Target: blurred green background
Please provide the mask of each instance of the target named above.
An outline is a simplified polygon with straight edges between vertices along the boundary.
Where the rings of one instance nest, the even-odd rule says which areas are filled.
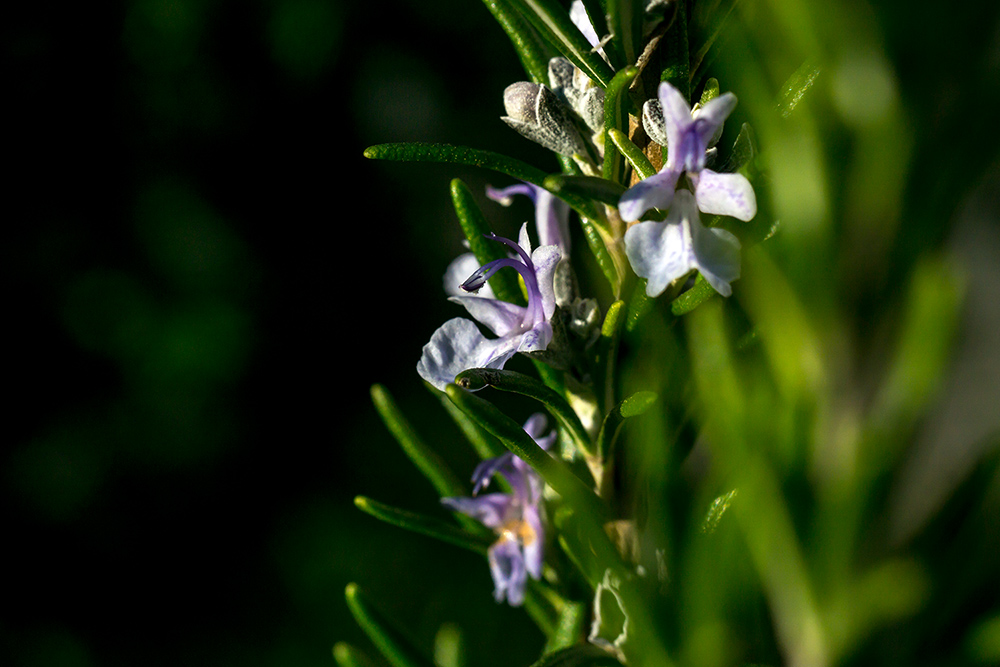
[[[437,500],[382,427],[367,395],[373,382],[386,384],[422,433],[434,439],[459,472],[476,463],[413,371],[422,346],[437,325],[458,312],[441,297],[441,274],[462,245],[448,195],[448,181],[460,176],[474,191],[510,182],[475,169],[366,163],[362,148],[386,141],[440,141],[500,151],[556,171],[554,158],[502,124],[502,89],[524,76],[507,40],[480,2],[469,0],[396,0],[375,4],[324,0],[130,0],[106,4],[24,3],[12,7],[0,28],[6,76],[7,211],[3,261],[12,367],[2,459],[3,518],[9,562],[2,594],[0,663],[18,665],[331,665],[330,648],[339,639],[366,645],[343,602],[344,585],[355,580],[427,646],[442,623],[458,623],[485,664],[529,664],[542,643],[521,612],[493,603],[488,570],[479,558],[376,523],[353,508],[358,495],[434,513]],[[927,212],[899,235],[904,258],[935,245],[950,245],[968,257],[973,285],[956,363],[936,423],[945,442],[981,440],[996,426],[998,362],[997,89],[1000,78],[1000,28],[994,3],[974,2],[944,11],[935,3],[880,2],[860,19],[880,36],[911,126],[916,169],[912,199]],[[481,197],[498,232],[509,234],[531,213],[523,201],[506,210]],[[875,313],[892,284],[891,271],[855,305],[860,314]],[[783,65],[747,32],[732,47]],[[974,195],[954,218],[948,206]]]

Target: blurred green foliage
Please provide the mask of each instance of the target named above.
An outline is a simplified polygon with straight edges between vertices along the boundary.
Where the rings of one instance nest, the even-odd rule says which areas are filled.
[[[3,255],[14,373],[2,456],[3,504],[12,561],[0,625],[0,663],[18,665],[191,664],[330,665],[333,642],[368,645],[343,603],[344,585],[355,580],[446,666],[462,648],[480,664],[530,664],[544,643],[521,612],[494,604],[481,558],[380,524],[353,507],[355,494],[433,514],[437,497],[385,431],[368,399],[372,382],[390,385],[414,426],[457,471],[471,470],[477,460],[412,371],[422,345],[438,323],[455,314],[440,293],[442,269],[462,247],[447,188],[457,176],[470,186],[499,233],[511,233],[529,209],[486,202],[483,186],[507,184],[473,169],[409,168],[363,161],[362,148],[386,141],[445,141],[504,152],[550,172],[559,164],[501,124],[503,86],[525,77],[505,38],[480,2],[398,0],[373,6],[329,0],[132,0],[108,5],[24,4],[12,9],[0,32],[9,84],[8,238]],[[816,622],[835,629],[832,653],[869,664],[917,654],[942,665],[957,654],[977,665],[998,660],[996,461],[978,453],[996,446],[997,359],[995,293],[997,112],[1000,102],[997,9],[985,1],[945,8],[931,2],[739,3],[704,67],[738,95],[768,153],[768,220],[781,223],[769,256],[748,256],[737,308],[703,305],[681,332],[659,311],[644,324],[660,341],[634,350],[633,390],[652,390],[676,406],[695,392],[716,409],[710,422],[756,484],[741,487],[728,510],[747,537],[720,520],[712,545],[695,538],[677,566],[688,631],[678,652],[693,664],[727,664],[746,648],[720,640],[734,622],[766,628],[765,597],[774,600],[779,643],[808,650]],[[817,54],[825,72],[784,121],[761,125],[786,80]],[[872,506],[904,518],[873,523],[869,562],[845,563],[841,549]],[[681,413],[637,424],[635,435],[664,442],[690,424]],[[688,451],[642,451],[632,473],[679,463]],[[666,489],[649,516],[666,527],[681,520]],[[749,353],[734,348],[748,313],[761,327]],[[682,506],[704,507],[732,489],[723,473],[708,496]],[[779,550],[782,571],[754,581]],[[662,380],[691,373],[694,389]],[[950,473],[924,483],[926,467]],[[690,370],[674,353],[691,349]],[[920,559],[896,556],[903,543]],[[780,497],[800,500],[786,512]]]

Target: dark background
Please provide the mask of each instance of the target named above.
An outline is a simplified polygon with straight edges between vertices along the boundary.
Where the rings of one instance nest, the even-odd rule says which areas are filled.
[[[556,171],[551,155],[519,138],[500,121],[503,87],[524,77],[505,37],[479,1],[348,3],[335,0],[136,0],[110,3],[21,3],[9,9],[0,29],[5,78],[6,231],[3,250],[8,366],[7,433],[0,452],[6,566],[0,597],[0,663],[20,665],[331,665],[330,647],[340,639],[366,646],[342,599],[345,584],[355,580],[427,646],[442,622],[458,622],[477,656],[494,656],[498,664],[528,664],[537,654],[541,641],[520,612],[493,603],[488,572],[480,558],[381,525],[353,508],[356,494],[428,512],[437,511],[434,493],[391,440],[369,403],[370,384],[383,383],[462,475],[475,463],[413,371],[422,346],[436,326],[458,311],[441,297],[441,273],[462,246],[447,192],[450,178],[461,177],[475,192],[510,181],[451,166],[374,164],[360,156],[365,146],[392,140],[443,141],[502,151]],[[945,133],[943,153],[967,151],[977,168],[993,159],[993,137],[968,137],[953,125],[965,104],[974,114],[977,91],[962,88],[962,66],[997,67],[994,12],[970,7],[942,18],[910,3],[881,3],[878,8],[890,55],[923,137]],[[481,197],[498,232],[511,234],[531,212],[523,201],[507,211]]]

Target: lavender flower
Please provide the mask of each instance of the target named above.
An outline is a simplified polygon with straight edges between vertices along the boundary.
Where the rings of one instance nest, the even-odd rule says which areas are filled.
[[[569,256],[569,205],[545,189],[529,183],[519,183],[500,189],[487,186],[486,192],[488,197],[504,206],[509,206],[514,195],[524,195],[530,198],[535,208],[536,228],[540,245],[554,245],[558,247],[563,258]]]
[[[664,222],[644,221],[630,227],[624,237],[627,258],[638,276],[648,278],[646,293],[652,297],[658,296],[672,282],[694,270],[699,271],[710,285],[723,296],[729,296],[732,291],[729,283],[740,276],[740,242],[731,232],[718,228],[705,228],[701,222],[694,194],[686,190],[680,190],[676,194],[668,216]]]
[[[756,213],[756,199],[751,184],[741,173],[721,174],[705,168],[706,150],[736,104],[736,97],[731,93],[720,95],[693,112],[679,91],[666,81],[659,86],[658,95],[663,116],[665,136],[667,143],[667,158],[660,172],[637,183],[624,193],[619,202],[619,211],[623,220],[630,222],[639,220],[646,211],[653,208],[668,209],[680,178],[685,172],[693,189],[698,209],[705,213],[731,216],[746,221],[752,219]]]
[[[544,245],[532,251],[526,224],[521,227],[518,243],[495,235],[490,238],[506,245],[516,252],[515,256],[493,261],[475,271],[460,287],[467,292],[477,292],[495,272],[505,267],[512,267],[521,274],[528,294],[527,307],[484,296],[453,296],[448,299],[464,306],[471,316],[494,333],[498,338],[487,338],[472,320],[461,318],[454,318],[445,322],[432,336],[417,365],[418,375],[442,391],[462,371],[472,368],[501,368],[516,352],[544,351],[552,339],[553,331],[550,322],[556,306],[553,288],[553,274],[561,256],[558,246]]]
[[[488,560],[495,587],[494,596],[498,602],[505,600],[513,607],[523,604],[528,575],[537,580],[541,577],[544,554],[544,537],[542,495],[543,481],[523,460],[508,452],[498,457],[484,461],[475,469],[472,478],[474,484],[473,497],[447,497],[441,499],[442,504],[451,509],[473,517],[496,533],[499,537],[488,549]],[[554,431],[543,437],[547,419],[542,413],[535,413],[524,423],[524,429],[542,449],[548,450],[556,438]],[[477,496],[480,490],[486,487],[495,474],[501,474],[508,482],[512,493],[493,493]]]

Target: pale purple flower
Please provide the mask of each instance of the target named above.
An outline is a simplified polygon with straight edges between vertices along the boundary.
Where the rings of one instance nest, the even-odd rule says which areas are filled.
[[[730,216],[746,221],[753,218],[757,209],[754,191],[746,177],[737,173],[719,174],[705,167],[706,150],[724,121],[736,106],[736,97],[731,93],[720,95],[693,112],[681,93],[669,83],[661,82],[658,95],[662,110],[667,143],[667,158],[660,172],[635,184],[624,193],[619,202],[619,211],[624,222],[638,221],[645,212],[653,208],[669,209],[682,174],[686,174],[694,193],[698,209],[705,213]]]
[[[494,333],[497,338],[487,338],[473,321],[463,318],[450,319],[434,332],[417,365],[418,374],[441,391],[461,372],[471,368],[501,368],[515,353],[545,350],[553,336],[551,319],[556,307],[553,286],[553,274],[561,256],[557,246],[543,245],[532,251],[526,224],[521,227],[518,243],[495,235],[489,237],[514,249],[514,256],[493,261],[475,271],[460,287],[467,292],[477,292],[495,272],[507,266],[519,271],[526,288],[528,299],[527,306],[520,306],[493,298],[472,295],[451,296],[449,300],[462,304],[473,318]]]
[[[553,245],[558,247],[563,257],[568,257],[570,248],[569,223],[570,206],[545,189],[529,183],[519,183],[499,189],[487,185],[486,192],[488,197],[504,206],[510,206],[513,195],[524,195],[531,199],[535,209],[535,222],[540,246]]]
[[[646,293],[653,298],[663,292],[669,284],[695,270],[699,271],[708,283],[723,296],[729,296],[732,291],[729,283],[740,277],[740,243],[733,234],[720,228],[707,228],[701,223],[694,195],[685,189],[676,193],[668,216],[663,222],[645,221],[632,226],[626,232],[624,238],[627,258],[636,274],[647,279]]]
[[[543,482],[536,472],[521,459],[508,451],[501,456],[484,461],[476,468],[472,476],[473,497],[447,497],[441,499],[442,504],[451,509],[473,517],[495,532],[499,538],[489,547],[487,553],[491,573],[495,586],[494,597],[499,602],[505,599],[512,606],[523,604],[528,575],[537,580],[541,577],[544,554],[544,534],[542,498]],[[543,436],[547,420],[543,414],[535,413],[524,425],[524,429],[542,449],[548,450],[557,436],[555,431]],[[510,487],[511,493],[476,494],[488,485],[495,474],[503,475]]]

